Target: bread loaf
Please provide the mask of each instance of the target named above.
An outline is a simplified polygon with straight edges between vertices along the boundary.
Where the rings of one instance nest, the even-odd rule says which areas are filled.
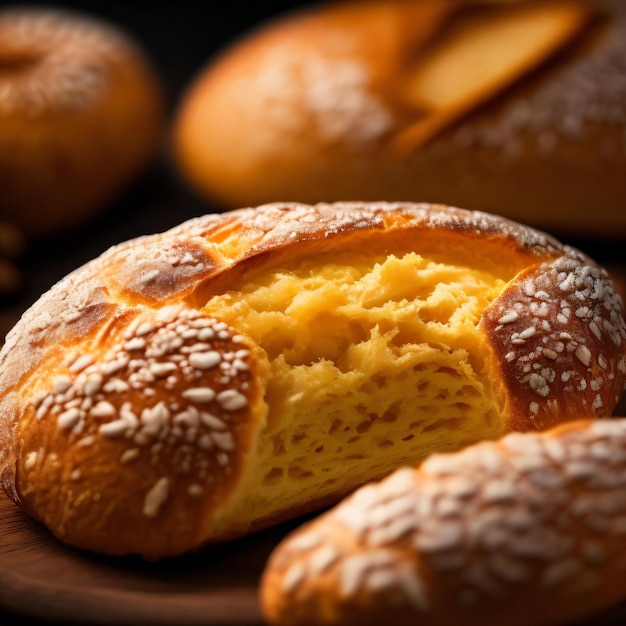
[[[559,235],[620,238],[626,236],[626,153],[624,146],[626,111],[626,3],[621,0],[520,0],[512,2],[477,0],[359,0],[316,4],[259,27],[214,56],[193,77],[177,108],[173,133],[173,155],[183,179],[215,206],[233,208],[280,200],[312,202],[352,199],[437,202],[498,213]]]
[[[437,626],[550,626],[577,623],[626,598],[624,575],[626,568],[626,418],[573,421],[543,433],[509,434],[497,442],[481,442],[455,454],[434,454],[417,469],[403,467],[378,484],[365,486],[332,510],[290,535],[274,552],[265,571],[261,589],[263,608],[270,624],[283,626],[372,625],[382,624]]]
[[[49,237],[85,224],[103,212],[157,159],[165,129],[165,95],[161,80],[145,50],[130,34],[94,15],[49,7],[16,5],[0,7],[0,218],[16,224],[30,238]]]
[[[626,331],[621,302],[604,270],[583,254],[540,232],[497,216],[437,205],[380,203],[340,203],[327,205],[273,204],[196,218],[166,232],[123,242],[66,277],[38,299],[9,334],[0,355],[0,476],[7,495],[61,539],[78,547],[113,554],[137,553],[151,559],[180,554],[209,543],[233,538],[333,503],[362,484],[438,451],[455,449],[513,431],[543,430],[573,415],[610,416],[624,387]]]

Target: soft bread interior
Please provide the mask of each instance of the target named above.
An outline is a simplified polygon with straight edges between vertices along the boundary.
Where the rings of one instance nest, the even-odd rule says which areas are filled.
[[[313,249],[296,257],[284,256],[245,268],[228,288],[207,296],[205,310],[252,337],[267,353],[270,371],[266,395],[269,419],[246,479],[248,484],[223,512],[223,525],[237,535],[236,520],[254,519],[262,521],[307,507],[311,509],[406,462],[414,463],[435,450],[453,450],[476,440],[495,438],[508,429],[503,416],[508,398],[497,372],[499,360],[480,328],[481,315],[522,267],[521,257],[514,259],[500,247],[500,255],[493,254],[488,243],[459,247],[458,239],[415,246],[378,236],[376,242],[356,240],[340,249]],[[218,520],[215,530],[225,532]],[[247,515],[237,514],[237,509],[246,509]]]

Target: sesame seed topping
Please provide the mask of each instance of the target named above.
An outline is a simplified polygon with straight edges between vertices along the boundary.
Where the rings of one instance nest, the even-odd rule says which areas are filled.
[[[168,478],[164,477],[157,481],[154,485],[148,492],[145,497],[143,510],[143,514],[147,517],[152,518],[156,517],[167,499],[169,494],[169,490],[170,482]]]
[[[121,436],[126,433],[128,426],[127,422],[121,419],[117,420],[100,425],[98,431],[103,436],[112,438]]]
[[[189,358],[189,362],[191,366],[201,370],[213,368],[220,363],[222,358],[219,352],[215,351],[208,351],[204,352],[199,352],[191,354]]]
[[[199,403],[206,403],[210,402],[215,399],[216,395],[215,391],[211,388],[205,387],[200,388],[192,388],[184,391],[182,395],[187,399],[194,402]]]
[[[591,351],[584,345],[580,345],[575,352],[576,357],[586,366],[589,366],[591,362],[591,356],[592,358]]]
[[[120,458],[120,463],[124,464],[131,462],[139,457],[140,453],[139,448],[130,448],[125,450]]]
[[[81,417],[81,413],[79,409],[75,408],[72,408],[66,411],[65,411],[59,415],[57,422],[60,428],[68,430],[75,426]]]
[[[102,400],[97,403],[92,409],[91,407],[90,414],[94,417],[110,417],[116,415],[116,409],[110,402]]]
[[[53,393],[56,394],[64,393],[66,391],[70,388],[72,384],[72,379],[68,376],[59,376],[54,379],[53,384]]]
[[[533,390],[537,394],[544,397],[548,395],[550,390],[549,386],[545,378],[538,374],[531,374],[529,381],[530,386]]]
[[[216,398],[222,409],[229,411],[236,411],[245,407],[247,403],[247,399],[245,395],[235,390],[226,390],[218,394]]]
[[[81,355],[74,360],[69,366],[68,368],[71,373],[77,373],[83,370],[87,367],[93,363],[93,358],[89,355]]]
[[[26,456],[24,462],[24,466],[27,471],[32,469],[36,464],[38,457],[38,453],[35,451],[30,451]]]
[[[288,570],[282,579],[282,588],[284,592],[289,592],[296,588],[306,577],[306,569],[302,563],[294,563]]]
[[[290,594],[303,584],[313,585],[320,570],[313,564],[326,546],[333,569],[324,575],[336,581],[344,604],[358,598],[364,590],[385,592],[385,601],[397,602],[399,596],[423,609],[435,596],[425,595],[425,590],[437,586],[444,578],[470,593],[473,604],[485,597],[501,596],[522,583],[548,589],[592,587],[595,568],[607,558],[603,545],[626,535],[626,502],[621,495],[626,487],[626,473],[614,470],[626,459],[626,419],[601,419],[582,422],[571,429],[508,435],[499,441],[478,443],[457,453],[436,454],[416,469],[401,468],[380,482],[364,486],[278,548],[297,553],[298,576],[289,570],[288,586]],[[346,546],[348,530],[357,547]],[[486,454],[494,457],[494,462],[482,463]],[[420,563],[419,571],[411,563]]]
[[[210,461],[230,476],[238,441],[231,427],[241,419],[233,413],[248,406],[249,351],[245,347],[245,339],[240,334],[236,345],[232,340],[234,333],[226,324],[199,316],[197,312],[177,307],[149,322],[133,322],[125,332],[123,341],[110,349],[102,359],[86,353],[70,359],[66,373],[55,377],[48,392],[39,391],[33,395],[37,420],[53,417],[60,429],[77,438],[77,445],[92,445],[98,437],[127,446],[118,453],[120,466],[139,460],[152,463],[167,454],[173,464],[171,476],[164,476],[146,494],[143,513],[148,517],[157,516],[174,484],[171,477],[196,472],[197,488],[185,490],[196,497],[203,492],[202,484],[215,476],[208,471]],[[222,373],[214,366],[226,359],[238,365]],[[199,330],[212,331],[203,333],[203,341],[198,340]]]
[[[519,318],[519,314],[518,312],[514,310],[510,310],[504,315],[498,319],[498,323],[501,324],[505,324],[510,323],[515,321]]]

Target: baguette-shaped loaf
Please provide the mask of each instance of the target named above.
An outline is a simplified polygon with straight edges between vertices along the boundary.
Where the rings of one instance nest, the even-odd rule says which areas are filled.
[[[194,77],[179,104],[173,132],[174,157],[184,179],[213,204],[232,209],[282,199],[313,203],[346,198],[429,201],[494,212],[562,236],[623,237],[626,233],[626,153],[623,148],[626,114],[626,2],[619,0],[355,0],[315,3],[264,24],[209,59]]]
[[[381,478],[403,464],[415,464],[434,451],[455,449],[516,430],[545,429],[571,415],[610,416],[624,387],[626,331],[621,302],[605,272],[584,254],[532,229],[492,215],[433,205],[341,203],[330,205],[275,204],[196,218],[166,232],[124,242],[67,276],[36,302],[8,335],[0,356],[0,468],[3,488],[13,500],[69,544],[112,554],[136,553],[152,558],[179,554],[212,542],[232,538],[332,503],[369,480]]]
[[[282,626],[373,625],[384,623],[427,626],[550,626],[576,623],[626,598],[626,418],[597,420],[579,419],[542,433],[512,433],[495,442],[481,442],[456,453],[434,454],[418,468],[401,468],[380,483],[366,485],[336,507],[285,538],[271,556],[262,580],[261,599],[269,623]]]

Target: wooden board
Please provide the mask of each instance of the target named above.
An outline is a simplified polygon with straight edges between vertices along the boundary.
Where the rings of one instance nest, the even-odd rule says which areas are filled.
[[[150,564],[140,559],[104,557],[72,549],[57,540],[42,526],[21,512],[0,490],[0,624],[6,624],[1,611],[9,611],[25,617],[64,623],[95,624],[162,624],[182,626],[201,624],[205,626],[230,625],[260,626],[263,622],[257,603],[257,590],[259,578],[270,551],[291,527],[285,525],[245,539],[206,549],[196,554]]]
[[[30,619],[85,626],[98,624],[112,626],[137,624],[189,626],[264,626],[257,600],[259,578],[267,558],[278,541],[299,523],[288,524],[238,541],[204,550],[196,554],[156,563],[148,563],[139,559],[103,557],[76,550],[64,545],[48,533],[46,529],[25,515],[0,492],[0,625],[8,626],[2,611],[7,611],[24,617],[24,624],[30,623]],[[592,620],[571,626],[624,626],[626,622],[626,603]]]

